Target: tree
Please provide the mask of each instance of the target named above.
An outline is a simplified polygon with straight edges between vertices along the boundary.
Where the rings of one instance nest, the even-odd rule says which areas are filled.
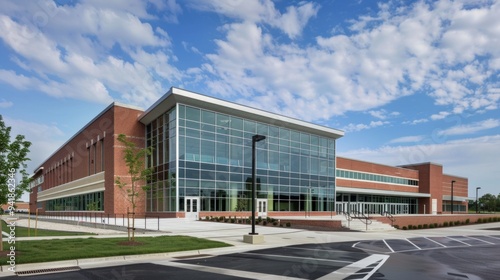
[[[0,116],[0,205],[9,204],[9,209],[14,210],[14,202],[18,200],[24,192],[28,190],[29,186],[29,179],[26,170],[27,166],[25,162],[29,161],[28,155],[31,142],[27,141],[23,135],[18,135],[12,140],[10,135],[11,131],[11,127],[6,126],[1,115]],[[2,235],[0,233],[0,251],[3,251]],[[21,180],[17,181],[16,178],[17,174],[21,174]],[[0,224],[0,232],[2,229],[1,222]],[[11,215],[14,213],[11,210]]]
[[[496,203],[497,197],[489,193],[485,194],[479,199],[480,204],[485,211],[491,212],[496,210]]]
[[[145,185],[141,186],[152,173],[152,169],[145,167],[145,158],[152,153],[152,148],[138,148],[134,142],[127,140],[126,135],[120,134],[117,139],[124,145],[123,158],[128,169],[129,180],[125,180],[118,176],[115,181],[116,185],[121,189],[126,191],[128,200],[130,203],[132,210],[132,227],[128,226],[128,235],[129,241],[135,241],[135,212],[137,204],[137,200],[142,193],[141,190],[145,191],[149,188]],[[128,186],[129,182],[131,186]]]

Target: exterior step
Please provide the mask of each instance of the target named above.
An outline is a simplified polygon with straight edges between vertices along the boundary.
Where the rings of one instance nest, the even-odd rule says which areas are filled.
[[[350,221],[349,221],[344,217],[342,220],[342,226],[351,229],[349,230],[364,231],[385,231],[396,230],[395,228],[388,224],[377,221],[378,220],[370,219],[368,221],[368,225],[365,224],[365,220],[363,219],[358,219],[354,218]]]

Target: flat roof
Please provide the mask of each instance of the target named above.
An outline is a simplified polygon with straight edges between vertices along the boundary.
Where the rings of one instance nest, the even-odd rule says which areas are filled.
[[[148,124],[163,114],[168,110],[174,107],[176,103],[194,106],[205,109],[253,120],[258,122],[275,125],[331,138],[337,139],[345,135],[343,131],[307,122],[262,110],[239,104],[208,96],[178,88],[173,87],[139,117],[139,121],[144,124]]]

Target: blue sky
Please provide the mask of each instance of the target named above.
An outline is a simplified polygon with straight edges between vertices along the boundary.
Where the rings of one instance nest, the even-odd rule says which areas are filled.
[[[500,5],[498,1],[271,1],[229,0],[207,1],[198,0],[104,1],[26,1],[6,0],[0,10],[0,112],[15,134],[24,134],[33,144],[29,172],[37,167],[56,149],[114,100],[147,108],[172,86],[174,86],[346,131],[344,137],[338,141],[338,155],[390,165],[399,165],[430,161],[442,164],[445,172],[469,178],[469,196],[474,197],[476,187],[482,187],[480,193],[500,194],[500,110]]]

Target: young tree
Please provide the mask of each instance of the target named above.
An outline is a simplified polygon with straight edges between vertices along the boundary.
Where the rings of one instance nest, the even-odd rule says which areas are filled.
[[[27,156],[29,152],[29,147],[31,146],[31,142],[27,141],[23,135],[17,135],[14,139],[10,139],[11,127],[6,126],[1,115],[0,116],[0,206],[7,203],[11,204],[20,198],[23,193],[29,189],[29,183],[28,174],[26,171],[27,166],[26,162],[30,160]],[[1,233],[0,235],[0,251],[3,250]],[[16,178],[16,174],[20,174],[22,178],[18,181]],[[0,222],[0,233],[2,229]]]
[[[123,158],[128,169],[128,174],[131,179],[125,180],[120,177],[116,177],[115,183],[120,189],[125,190],[127,194],[127,198],[130,203],[132,210],[132,227],[128,226],[129,241],[135,241],[135,212],[138,198],[142,194],[141,190],[145,191],[149,188],[144,183],[151,174],[153,170],[145,167],[145,158],[152,153],[152,148],[139,148],[134,142],[127,140],[126,135],[120,134],[117,139],[124,145],[123,154]],[[129,182],[131,186],[128,186]],[[128,212],[127,217],[128,219]]]

